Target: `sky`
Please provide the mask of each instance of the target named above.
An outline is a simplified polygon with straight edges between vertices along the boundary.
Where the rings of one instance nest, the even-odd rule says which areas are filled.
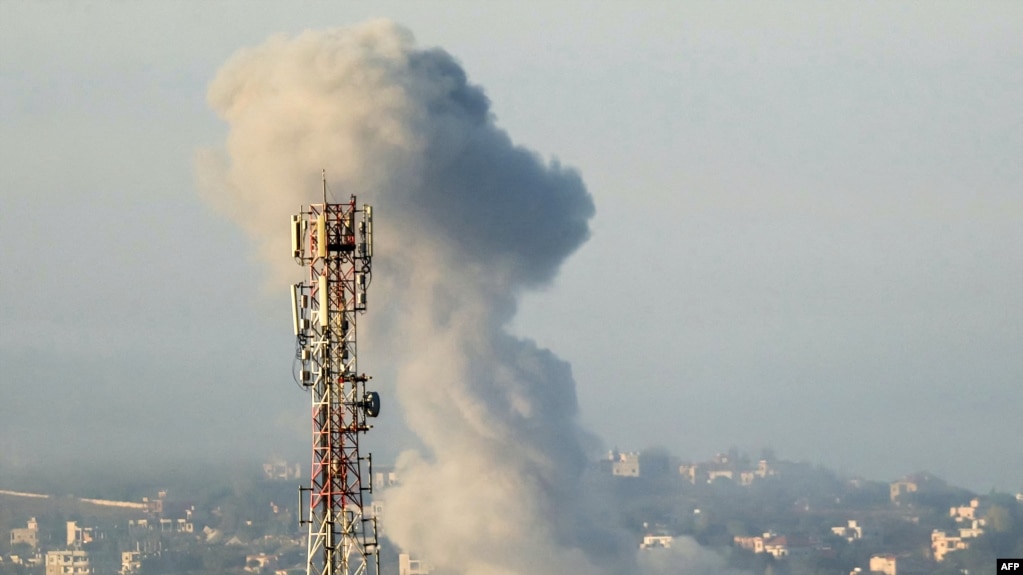
[[[0,466],[83,457],[143,464],[158,459],[280,456],[297,462],[308,459],[308,398],[291,381],[290,307],[249,235],[205,199],[195,175],[197,153],[224,145],[228,128],[206,101],[210,84],[232,53],[270,38],[388,18],[410,29],[419,45],[447,50],[491,100],[491,112],[513,141],[579,172],[596,206],[591,238],[566,260],[550,287],[523,294],[512,330],[572,364],[581,423],[610,447],[633,451],[657,445],[694,462],[734,446],[756,455],[766,446],[785,459],[809,461],[881,481],[924,469],[973,490],[1023,490],[1023,161],[1023,5],[1016,3],[582,3],[332,3],[0,2]],[[413,442],[396,405],[386,403],[371,445],[386,460]],[[388,392],[386,353],[369,370]]]

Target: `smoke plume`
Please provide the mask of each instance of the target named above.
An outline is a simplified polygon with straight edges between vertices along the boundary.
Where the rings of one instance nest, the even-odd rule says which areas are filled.
[[[370,309],[359,329],[371,342],[359,348],[397,365],[397,393],[408,425],[421,439],[424,449],[398,458],[400,485],[384,493],[384,529],[390,540],[424,558],[441,571],[477,575],[608,573],[632,562],[631,544],[596,526],[579,497],[578,479],[586,461],[585,432],[575,423],[576,397],[570,366],[548,351],[506,332],[521,291],[549,283],[566,257],[587,240],[594,204],[578,174],[513,143],[496,124],[487,97],[444,50],[416,48],[409,32],[382,20],[349,29],[271,38],[266,44],[239,52],[222,68],[209,90],[209,102],[230,127],[225,156],[212,153],[201,155],[199,169],[208,196],[251,234],[266,260],[286,266],[280,277],[294,277],[296,268],[290,258],[286,219],[299,205],[318,202],[320,169],[327,168],[329,187],[340,201],[352,192],[375,207],[376,247]]]

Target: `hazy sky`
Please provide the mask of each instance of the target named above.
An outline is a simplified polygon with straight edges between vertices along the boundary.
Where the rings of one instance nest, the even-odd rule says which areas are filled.
[[[290,310],[285,296],[266,286],[267,269],[247,237],[200,198],[193,165],[197,149],[222,145],[226,128],[205,102],[209,83],[234,51],[270,37],[388,17],[412,29],[421,46],[439,46],[452,53],[489,96],[498,122],[516,141],[579,170],[597,206],[592,238],[568,261],[553,287],[524,301],[515,328],[572,363],[583,423],[610,445],[628,450],[657,445],[696,461],[735,445],[755,453],[769,445],[784,458],[813,461],[883,481],[923,469],[975,490],[1023,488],[1023,46],[1023,3],[530,3],[298,3],[0,2],[0,458],[24,463],[76,452],[129,458],[276,454],[307,461],[308,399],[291,381]],[[404,447],[397,409],[385,407],[374,446],[386,458]],[[388,366],[362,365],[368,371],[387,375]]]

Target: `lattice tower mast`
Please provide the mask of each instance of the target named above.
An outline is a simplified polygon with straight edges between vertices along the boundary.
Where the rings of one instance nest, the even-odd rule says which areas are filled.
[[[353,194],[348,203],[327,203],[327,178],[323,178],[323,203],[301,208],[300,214],[292,216],[292,248],[296,262],[308,269],[308,279],[292,288],[293,320],[297,343],[297,379],[312,395],[312,465],[310,487],[300,487],[300,523],[308,526],[307,575],[379,575],[380,569],[376,518],[368,510],[367,496],[372,490],[372,456],[360,453],[359,438],[372,427],[366,420],[377,416],[381,407],[378,393],[365,390],[369,377],[357,371],[357,316],[366,311],[366,290],[370,282],[372,253],[372,208],[368,204],[358,208]]]

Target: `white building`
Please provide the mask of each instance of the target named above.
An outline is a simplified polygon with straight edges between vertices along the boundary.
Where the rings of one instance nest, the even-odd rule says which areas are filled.
[[[862,525],[856,520],[848,520],[847,526],[837,526],[831,528],[833,534],[843,538],[850,543],[857,540],[870,541],[876,541],[881,539],[881,534],[879,529],[870,525]]]
[[[374,490],[394,486],[399,484],[397,472],[390,468],[386,468],[374,472],[373,477],[373,486]]]
[[[125,551],[121,553],[121,570],[119,571],[120,575],[131,575],[135,573],[138,573],[141,568],[141,553],[138,551]]]
[[[884,555],[875,555],[870,558],[869,569],[871,573],[882,573],[885,575],[897,575],[898,558],[894,555],[890,554]]]
[[[409,554],[403,553],[399,555],[399,575],[429,575],[431,572],[431,567],[423,561],[411,558]]]
[[[947,535],[944,531],[934,530],[931,537],[931,546],[934,560],[938,562],[942,562],[947,554],[954,551],[967,549],[969,546],[969,541],[964,541],[962,537]]]
[[[278,566],[279,558],[277,555],[268,555],[265,553],[251,554],[246,556],[246,565],[244,568],[245,571],[251,573],[260,573],[276,571]]]
[[[957,523],[973,523],[979,521],[982,527],[984,524],[984,516],[987,512],[989,507],[987,503],[982,503],[979,498],[972,498],[968,505],[951,507],[949,514]]]
[[[93,571],[89,558],[88,552],[80,550],[60,550],[58,551],[51,551],[46,554],[45,567],[45,575],[92,575]]]
[[[26,528],[16,528],[11,530],[10,537],[10,543],[12,547],[17,544],[22,543],[29,545],[34,549],[38,546],[38,532],[39,534],[38,522],[34,516],[28,520]]]
[[[671,548],[674,540],[674,537],[667,535],[645,535],[643,540],[640,545],[640,549]]]
[[[263,464],[264,475],[267,480],[278,481],[301,479],[301,466],[297,463],[292,465],[285,461],[277,459],[269,461]]]
[[[95,528],[91,527],[82,527],[78,526],[76,521],[68,521],[66,524],[66,546],[71,547],[78,548],[85,544],[93,542],[95,538]]]

